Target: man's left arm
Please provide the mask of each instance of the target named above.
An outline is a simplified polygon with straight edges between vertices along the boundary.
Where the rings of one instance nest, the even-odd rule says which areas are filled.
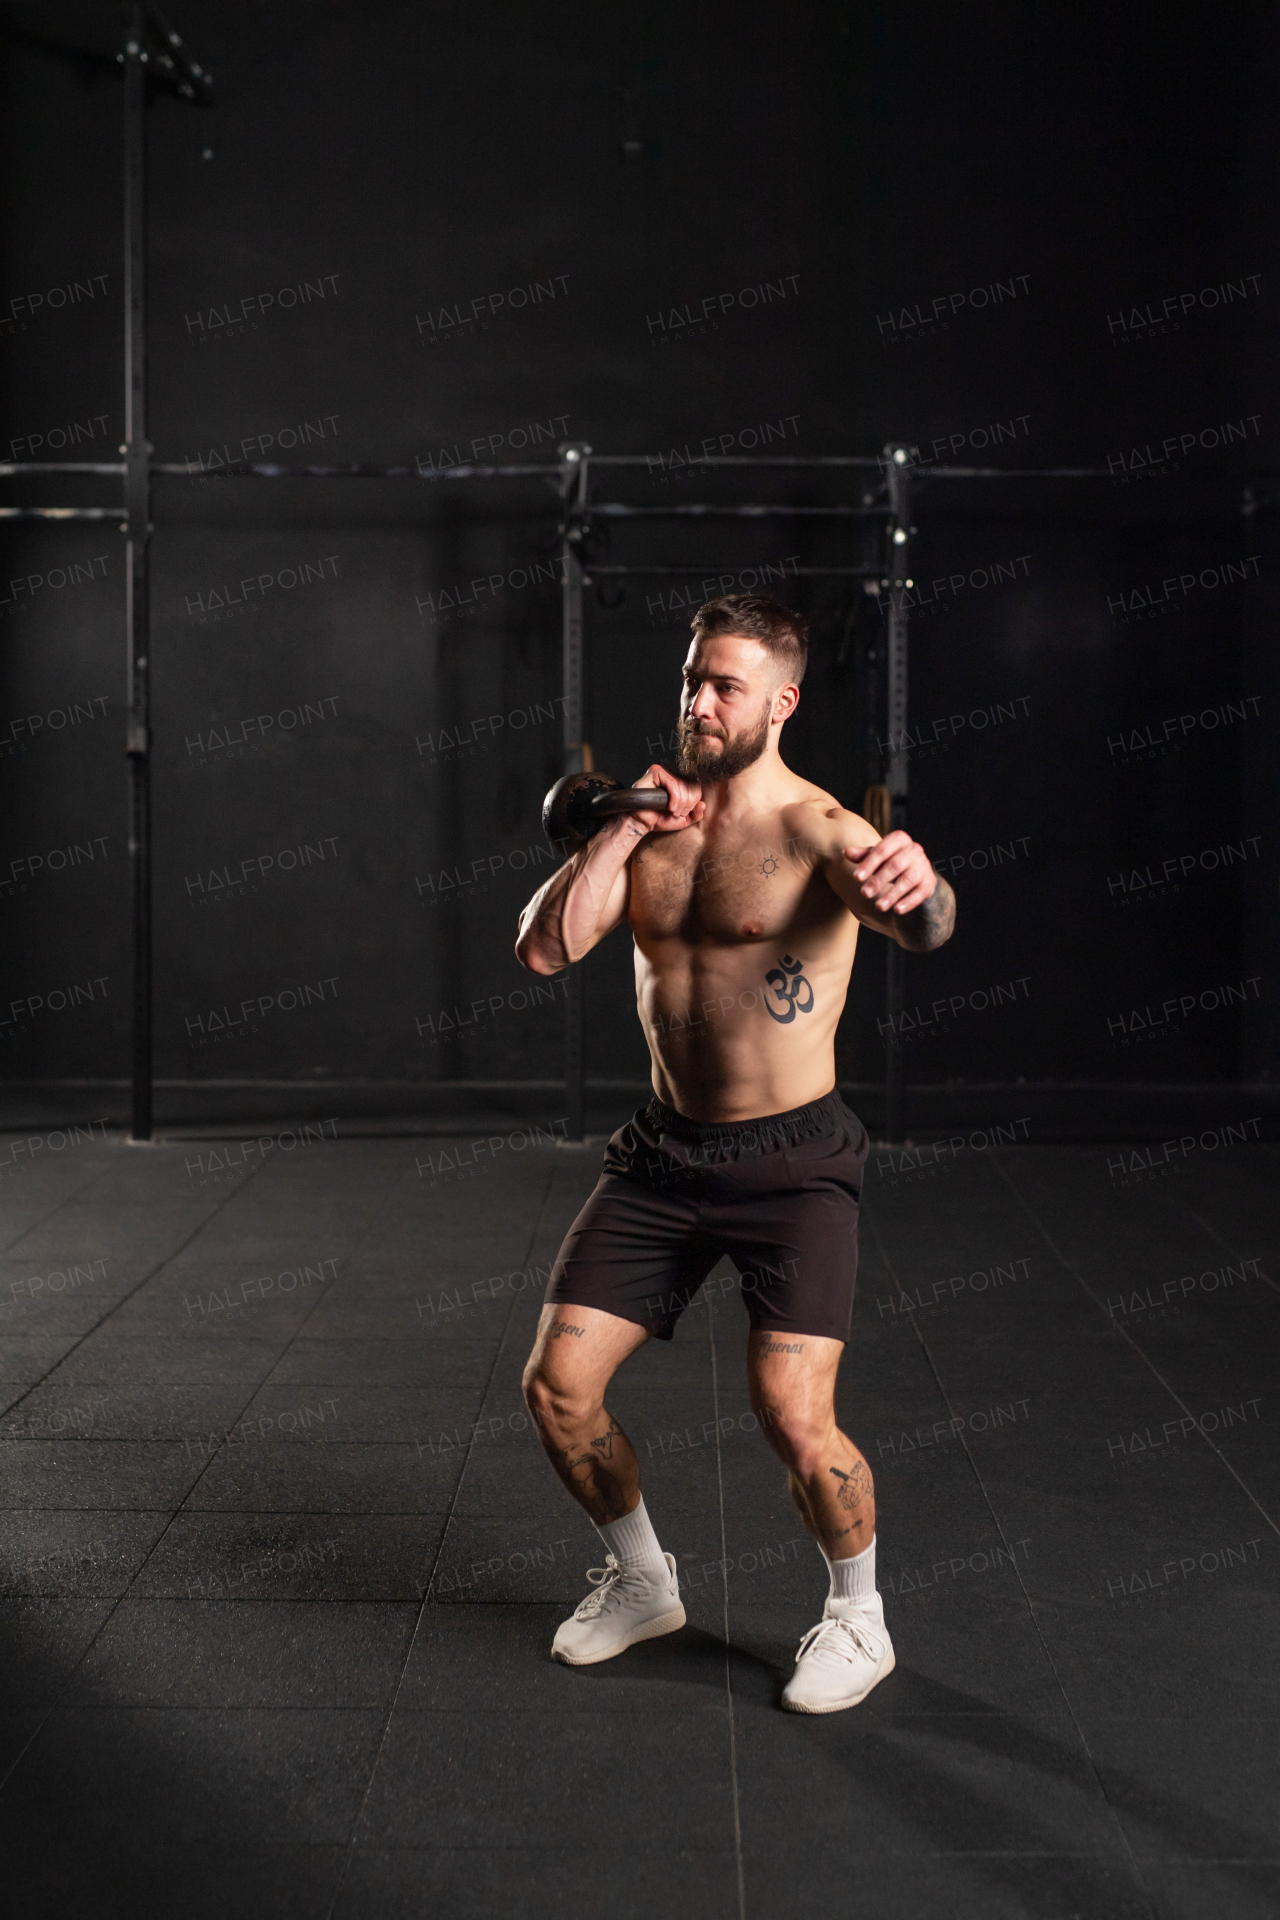
[[[901,829],[879,839],[860,817],[842,811],[823,825],[835,830],[828,842],[824,871],[831,887],[863,924],[885,934],[909,951],[928,952],[944,944],[954,931],[956,905],[954,893],[948,882],[937,874],[923,848]]]

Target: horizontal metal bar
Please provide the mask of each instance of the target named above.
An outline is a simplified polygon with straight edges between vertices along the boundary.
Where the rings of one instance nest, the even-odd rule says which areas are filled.
[[[123,522],[128,518],[124,508],[0,507],[0,520],[96,520],[113,519]]]
[[[710,578],[718,572],[741,572],[760,568],[746,569],[739,564],[716,567],[713,563],[695,566],[683,565],[588,565],[584,567],[586,577],[638,575],[657,576],[705,576]],[[845,566],[788,566],[783,562],[759,562],[760,566],[782,566],[787,577],[826,575],[841,575],[875,578],[882,577],[883,571],[881,565]]]
[[[563,470],[559,464],[492,466],[465,466],[450,468],[423,468],[403,465],[387,466],[364,464],[356,465],[289,467],[267,464],[231,465],[210,470],[188,463],[154,463],[150,470],[153,475],[175,476],[192,479],[253,478],[274,479],[321,479],[347,477],[378,479],[408,478],[422,481],[479,479],[500,477],[559,476]]]
[[[978,467],[946,467],[909,464],[905,469],[911,473],[913,479],[936,478],[1054,479],[1115,478],[1109,470],[1081,468],[1041,469],[1009,469]]]
[[[71,473],[117,475],[124,475],[126,468],[123,462],[108,463],[88,462],[0,462],[0,478],[25,474],[54,473],[67,474]]]
[[[221,467],[211,471],[185,462],[152,463],[152,474],[190,478],[237,477],[273,479],[294,478],[410,478],[426,481],[561,475],[561,463],[490,465],[469,464],[444,468],[373,464],[292,467],[273,464],[247,464]],[[1085,468],[1029,469],[911,465],[910,473],[919,478],[1066,479],[1115,477],[1109,470]],[[700,468],[725,467],[818,469],[883,467],[883,460],[838,456],[821,457],[743,456],[699,459],[689,464]],[[628,513],[805,513],[856,516],[883,513],[885,508],[828,507],[824,508],[750,507],[700,508],[686,504],[680,507],[625,508]],[[0,477],[49,473],[121,475],[126,471],[121,462],[0,462]],[[654,456],[590,456],[587,465],[654,469]],[[592,507],[595,512],[615,511],[609,507]]]
[[[884,465],[883,458],[863,456],[697,456],[686,464],[698,467],[781,467],[812,468],[834,467],[879,468]],[[662,454],[639,456],[589,454],[585,460],[588,466],[644,467],[652,471],[663,466],[667,456]]]
[[[793,506],[782,504],[760,505],[745,504],[729,505],[686,503],[656,506],[634,506],[623,503],[588,504],[583,517],[599,516],[610,518],[710,517],[723,518],[743,517],[752,518],[814,516],[866,518],[887,516],[892,510],[886,505],[869,507],[837,506]]]

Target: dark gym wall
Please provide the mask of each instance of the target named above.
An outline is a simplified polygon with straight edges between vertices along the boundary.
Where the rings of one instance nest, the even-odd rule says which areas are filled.
[[[1268,1076],[1274,1020],[1274,531],[1240,516],[1242,480],[1274,464],[1274,229],[1260,198],[1273,173],[1274,15],[1263,9],[794,6],[230,5],[174,0],[173,22],[216,80],[211,112],[161,97],[151,109],[151,431],[158,458],[192,462],[193,477],[157,483],[154,552],[157,1072],[163,1081],[419,1082],[556,1078],[562,999],[522,1006],[514,917],[545,865],[537,808],[560,763],[556,498],[550,485],[223,481],[225,458],[369,462],[550,457],[561,439],[654,456],[654,475],[611,482],[614,498],[778,498],[777,482],[681,472],[677,451],[720,442],[814,455],[917,442],[922,470],[944,459],[1111,467],[1114,482],[920,483],[912,662],[912,830],[953,874],[963,910],[952,946],[910,966],[908,1073],[923,1084],[1256,1082]],[[5,890],[13,897],[0,986],[11,1079],[32,1084],[127,1073],[128,952],[120,534],[111,523],[4,530]],[[113,458],[120,439],[120,102],[112,6],[7,6],[6,457]],[[706,561],[709,580],[770,564],[815,625],[811,671],[786,743],[792,763],[856,807],[871,776],[856,668],[877,616],[833,581],[785,580],[787,566],[858,557],[845,539],[768,521],[746,531],[716,523],[615,537],[610,557]],[[600,765],[635,778],[672,724],[688,614],[664,582],[633,581],[590,606],[589,732]],[[589,962],[589,1068],[596,1078],[644,1078],[624,935]],[[841,1043],[841,1074],[876,1079],[882,955],[867,935]],[[6,501],[107,502],[110,481],[4,481]],[[850,498],[806,476],[789,497]]]

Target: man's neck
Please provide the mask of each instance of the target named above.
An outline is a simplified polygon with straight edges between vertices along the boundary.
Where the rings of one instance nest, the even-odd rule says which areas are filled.
[[[703,821],[704,828],[731,826],[739,820],[756,816],[776,809],[786,797],[787,783],[794,777],[782,761],[776,745],[772,745],[749,767],[729,780],[703,784],[701,791],[706,810]]]

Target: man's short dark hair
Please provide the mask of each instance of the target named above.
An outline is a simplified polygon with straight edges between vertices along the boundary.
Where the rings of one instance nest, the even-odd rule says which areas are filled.
[[[708,601],[695,614],[692,625],[695,638],[708,638],[727,633],[744,635],[762,644],[783,670],[783,683],[801,684],[807,663],[807,620],[767,595],[731,594]]]

